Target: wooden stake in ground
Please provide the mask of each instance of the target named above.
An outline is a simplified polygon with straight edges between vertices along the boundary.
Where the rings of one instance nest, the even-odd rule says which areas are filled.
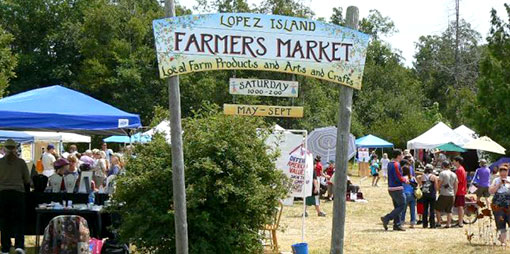
[[[346,205],[346,188],[347,182],[346,180],[348,164],[348,151],[350,134],[353,88],[341,85],[340,89],[339,116],[337,127],[336,160],[336,165],[337,167],[335,172],[334,187],[333,221],[331,247],[330,254],[343,254]],[[347,27],[357,30],[359,14],[358,8],[354,6],[347,7],[346,22]]]
[[[179,76],[173,76],[168,79],[169,104],[170,116],[171,138],[172,166],[173,200],[175,215],[175,224],[176,254],[188,254],[188,236],[187,223],[186,200],[183,153],[182,142],[181,109],[180,101]],[[165,11],[167,17],[175,17],[175,4],[173,0],[165,0]]]

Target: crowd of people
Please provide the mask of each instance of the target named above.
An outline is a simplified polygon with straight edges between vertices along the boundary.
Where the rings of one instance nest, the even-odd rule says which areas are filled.
[[[103,143],[101,149],[86,150],[84,153],[79,153],[76,145],[72,145],[69,147],[69,151],[61,153],[61,155],[57,154],[54,145],[50,144],[48,145],[46,150],[41,157],[40,163],[38,163],[38,172],[42,172],[43,175],[49,178],[60,176],[61,178],[71,174],[75,176],[79,182],[80,173],[90,171],[92,172],[92,176],[91,188],[96,191],[107,187],[109,182],[108,179],[121,173],[124,167],[124,163],[121,155],[113,152],[112,150],[108,148],[106,143]],[[61,191],[65,191],[63,185]],[[48,182],[51,186],[51,181]]]
[[[326,213],[321,209],[320,204],[320,199],[323,198],[327,201],[332,201],[334,197],[333,192],[333,187],[335,180],[335,162],[332,160],[329,161],[326,168],[323,167],[321,160],[321,156],[317,155],[314,159],[313,182],[311,195],[307,197],[305,201],[307,206],[314,206],[319,217],[325,217]],[[362,200],[362,194],[358,185],[353,184],[350,180],[349,176],[347,176],[347,184],[346,189],[348,194],[347,196],[348,198],[351,193],[358,198],[358,194]],[[308,215],[306,212],[305,214],[307,217]],[[325,198],[323,194],[326,194]]]
[[[92,177],[88,191],[100,191],[108,186],[108,178],[112,179],[124,171],[124,163],[121,155],[115,153],[104,143],[101,149],[88,150],[81,154],[75,145],[69,146],[69,151],[58,154],[52,144],[48,145],[35,169],[30,172],[25,161],[18,157],[17,143],[10,138],[4,144],[3,150],[4,154],[0,158],[0,211],[1,253],[9,253],[12,246],[11,238],[15,238],[15,254],[24,254],[25,205],[25,193],[30,190],[31,180],[35,191],[45,191],[70,192],[66,187],[67,183],[63,179],[77,179],[71,186],[77,185],[71,192],[78,192],[80,174],[91,171]],[[45,181],[37,181],[37,179],[45,179]],[[50,181],[57,178],[56,182]]]
[[[432,164],[426,164],[422,172],[417,173],[413,156],[407,152],[405,153],[398,149],[394,149],[391,161],[387,165],[388,191],[393,203],[394,209],[380,218],[384,229],[388,230],[389,223],[393,220],[393,231],[405,231],[404,227],[406,215],[409,207],[410,219],[409,224],[410,229],[421,223],[424,228],[437,228],[464,227],[464,209],[468,190],[477,196],[477,203],[491,208],[499,235],[499,240],[502,244],[506,244],[507,225],[510,224],[510,177],[508,177],[509,165],[502,165],[498,167],[496,174],[492,175],[486,160],[480,159],[479,166],[469,184],[467,174],[463,166],[463,160],[462,156],[456,156],[451,159],[445,158],[441,159],[439,175]],[[455,207],[458,218],[457,223],[453,224],[452,215]],[[417,206],[420,211],[421,218],[417,218]],[[446,220],[443,224],[443,215],[446,215]],[[492,201],[488,198],[493,195]]]

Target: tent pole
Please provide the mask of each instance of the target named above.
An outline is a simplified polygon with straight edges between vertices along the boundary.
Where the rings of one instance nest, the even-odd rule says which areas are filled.
[[[306,205],[306,181],[307,177],[306,173],[307,171],[305,168],[304,173],[304,178],[305,180],[303,186],[303,205],[302,224],[302,241],[304,244],[305,240],[305,225]],[[305,158],[307,158],[307,132],[305,129],[304,134],[303,146],[305,151]],[[313,178],[312,180],[312,190],[313,188]],[[313,158],[312,156],[312,162],[310,163],[313,163]],[[305,166],[306,168],[306,164],[305,162]]]
[[[174,76],[167,79],[169,95],[170,122],[171,134],[172,173],[173,193],[173,203],[175,211],[175,230],[176,252],[178,254],[188,254],[188,227],[187,222],[186,199],[183,150],[182,137],[181,110],[179,82],[179,76]],[[165,13],[167,17],[175,17],[175,4],[173,0],[165,0]]]

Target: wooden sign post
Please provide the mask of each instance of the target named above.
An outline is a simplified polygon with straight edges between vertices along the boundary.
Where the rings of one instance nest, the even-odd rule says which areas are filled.
[[[181,107],[180,99],[179,76],[173,76],[168,79],[169,104],[170,116],[171,139],[172,169],[173,197],[175,227],[176,249],[176,254],[188,254],[188,234],[187,223],[186,200],[183,151],[182,142]],[[175,4],[173,0],[165,0],[165,9],[167,17],[175,17]]]
[[[343,254],[346,206],[347,168],[348,170],[348,154],[349,140],[351,121],[353,88],[341,85],[340,90],[339,115],[337,127],[336,160],[336,164],[337,168],[335,172],[336,176],[334,180],[334,189],[333,220],[331,246],[330,254]],[[359,14],[358,8],[350,5],[347,9],[346,20],[347,27],[357,30]]]

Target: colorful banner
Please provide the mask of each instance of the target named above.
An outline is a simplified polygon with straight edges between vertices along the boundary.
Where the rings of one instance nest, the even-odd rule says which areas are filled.
[[[32,144],[30,143],[26,143],[21,145],[21,158],[25,160],[26,161],[32,161]]]
[[[298,92],[299,86],[297,81],[266,80],[264,79],[243,79],[231,78],[229,84],[229,90],[230,94],[235,95],[267,96],[278,97],[298,97]]]
[[[369,149],[367,148],[358,148],[358,162],[369,162],[370,160],[370,156]]]
[[[305,153],[305,150],[302,148],[298,148],[291,153],[288,158],[288,162],[284,170],[284,174],[290,179],[291,183],[291,190],[290,192],[291,196],[296,197],[310,196],[312,193],[312,188],[313,184],[312,180],[313,176],[313,156],[309,153]]]
[[[224,114],[229,115],[257,116],[278,117],[301,118],[303,117],[303,107],[274,106],[258,105],[246,105],[228,104],[224,104]]]
[[[313,77],[360,89],[369,39],[367,35],[351,29],[318,21],[284,16],[242,13],[223,13],[219,14],[188,15],[164,19],[154,20],[153,24],[159,68],[161,78],[199,71],[244,69],[283,72]]]

